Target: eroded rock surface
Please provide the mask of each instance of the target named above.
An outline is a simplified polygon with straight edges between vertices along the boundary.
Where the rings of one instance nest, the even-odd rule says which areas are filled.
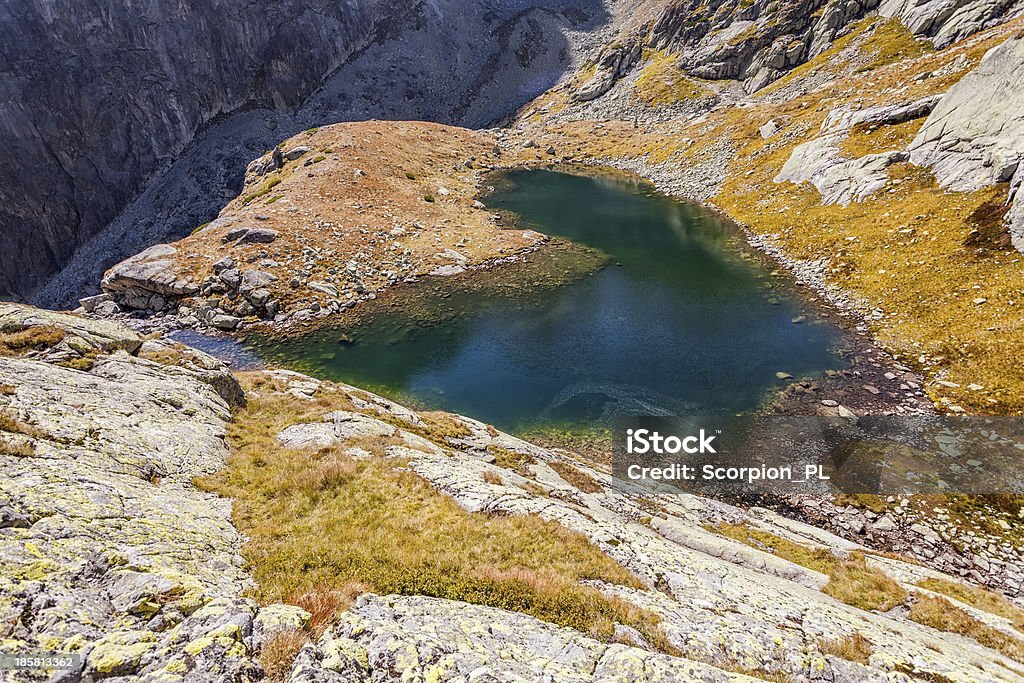
[[[67,680],[128,676],[122,680],[253,680],[261,674],[252,660],[252,633],[257,604],[239,596],[250,581],[241,567],[240,537],[230,522],[230,502],[198,490],[192,479],[221,469],[227,453],[223,438],[230,408],[208,377],[225,368],[205,367],[201,372],[137,358],[121,351],[99,359],[89,373],[32,360],[0,358],[0,410],[27,426],[23,434],[5,435],[0,447],[0,633],[2,653],[59,652],[81,654],[82,669],[69,672]],[[30,448],[15,451],[3,446],[15,441]]]
[[[292,683],[320,683],[356,680],[400,680],[395,675],[389,676],[382,670],[389,668],[404,680],[536,682],[534,681],[632,683],[660,681],[683,683],[747,683],[759,679],[725,671],[715,667],[620,644],[606,644],[587,637],[572,629],[559,627],[522,614],[435,598],[364,595],[316,645],[302,650],[288,680]]]
[[[1020,0],[882,0],[878,7],[879,13],[884,16],[892,16],[898,18],[916,34],[929,36],[938,47],[943,47],[1024,11],[1024,3]]]
[[[914,163],[931,168],[942,187],[954,191],[971,191],[998,183],[1010,183],[1010,209],[1006,218],[1015,246],[1024,252],[1024,195],[1019,191],[1024,178],[1024,37],[1018,35],[990,51],[979,65],[953,86],[928,118],[910,146],[910,158]]]

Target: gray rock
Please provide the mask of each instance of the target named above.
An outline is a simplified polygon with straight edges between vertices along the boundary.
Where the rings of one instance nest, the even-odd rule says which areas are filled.
[[[91,351],[112,352],[118,350],[133,352],[143,343],[138,333],[119,323],[88,318],[72,314],[61,313],[17,304],[0,303],[0,331],[14,331],[42,325],[55,327],[64,331],[66,335],[60,346],[80,352]],[[98,308],[111,304],[111,301],[99,304]]]
[[[878,10],[880,15],[899,18],[914,34],[930,37],[937,47],[944,47],[1024,10],[1024,3],[1019,0],[882,0]]]
[[[170,245],[160,244],[152,247],[116,265],[105,273],[100,287],[106,292],[114,295],[115,299],[130,303],[129,307],[140,308],[146,307],[137,305],[138,299],[127,299],[117,296],[141,291],[173,297],[190,296],[198,292],[198,286],[189,279],[180,277],[177,272],[175,262],[171,259],[178,251]]]
[[[294,161],[310,151],[310,147],[306,146],[297,146],[282,154],[284,159],[290,161]]]
[[[231,229],[221,237],[221,242],[225,244],[233,241],[237,244],[258,243],[272,243],[279,235],[278,231],[268,228],[240,227]]]
[[[226,314],[218,314],[213,316],[210,322],[213,326],[226,331],[234,331],[240,324],[242,320],[238,317]]]
[[[234,290],[238,289],[242,279],[240,271],[236,268],[230,267],[219,273],[219,278],[229,289]]]
[[[79,303],[85,311],[91,313],[95,311],[96,307],[100,304],[113,301],[113,297],[109,294],[100,294],[79,299]]]
[[[266,287],[277,280],[277,276],[267,272],[253,269],[242,272],[241,280],[237,288],[241,294],[245,295],[257,289]]]
[[[774,136],[780,129],[780,125],[774,120],[770,120],[762,125],[759,130],[762,139],[768,139]]]
[[[230,256],[226,256],[213,263],[212,266],[214,273],[218,274],[234,267],[234,260]]]
[[[852,159],[845,158],[840,151],[840,145],[854,127],[861,124],[874,123],[882,125],[892,125],[924,116],[933,109],[940,100],[940,96],[929,96],[920,100],[859,110],[839,109],[830,113],[823,124],[823,134],[795,148],[774,181],[799,183],[810,182],[820,192],[822,203],[845,205],[862,200],[887,186],[889,166],[910,159],[909,153],[900,151],[888,151]]]
[[[931,168],[943,188],[955,191],[971,191],[1000,182],[1009,182],[1011,207],[1006,218],[1015,246],[1024,252],[1024,195],[1019,190],[1024,177],[1024,37],[1014,37],[989,52],[978,66],[955,84],[925,122],[910,146],[910,158],[913,163]]]

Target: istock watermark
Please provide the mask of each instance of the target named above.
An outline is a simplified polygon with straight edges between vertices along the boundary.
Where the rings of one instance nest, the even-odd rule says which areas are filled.
[[[1024,418],[1008,417],[916,416],[814,417],[734,416],[726,417],[639,417],[619,420],[615,429],[613,472],[616,485],[646,487],[659,491],[693,492],[707,495],[868,493],[884,495],[907,495],[927,493],[1024,494],[1024,481],[1016,474],[1024,460]]]

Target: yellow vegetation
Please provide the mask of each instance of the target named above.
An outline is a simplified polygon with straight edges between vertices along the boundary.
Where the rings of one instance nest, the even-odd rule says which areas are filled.
[[[980,587],[951,581],[946,579],[936,578],[931,578],[919,581],[917,585],[928,590],[946,595],[976,608],[1007,619],[1019,630],[1024,631],[1024,611],[1012,603],[1002,595],[993,591]]]
[[[257,597],[265,601],[283,601],[316,608],[315,622],[326,623],[359,591],[436,596],[519,611],[609,640],[616,622],[632,625],[664,650],[672,649],[660,632],[657,617],[579,582],[592,579],[639,588],[640,582],[581,535],[534,516],[493,516],[469,513],[404,467],[404,461],[376,456],[355,461],[344,454],[344,446],[317,451],[284,449],[274,438],[281,429],[295,422],[317,420],[328,410],[353,407],[343,392],[323,388],[311,402],[269,392],[274,383],[243,375],[247,388],[260,384],[260,395],[237,413],[227,435],[232,452],[226,471],[196,483],[234,499],[234,523],[249,539],[243,551],[258,584]],[[431,424],[453,426],[445,419],[432,414]]]
[[[586,493],[601,493],[605,490],[598,482],[589,475],[566,462],[557,460],[547,463],[553,469],[567,482],[579,490]]]
[[[981,622],[943,598],[935,598],[919,595],[914,597],[909,615],[909,619],[941,631],[955,633],[971,638],[983,645],[994,649],[1019,662],[1024,662],[1024,640],[1011,636]]]
[[[908,595],[897,582],[880,570],[870,567],[862,554],[852,553],[845,559],[837,557],[824,548],[810,548],[768,532],[755,529],[747,525],[721,524],[711,529],[728,537],[826,575],[830,579],[822,591],[836,599],[860,609],[886,611],[906,601]]]
[[[650,52],[647,56],[647,62],[636,82],[634,93],[636,99],[650,106],[662,106],[713,95],[711,90],[685,74],[677,65],[678,58],[659,52]]]
[[[64,331],[55,327],[44,325],[38,325],[18,330],[0,332],[0,356],[22,356],[32,351],[43,350],[57,345],[65,336]]]

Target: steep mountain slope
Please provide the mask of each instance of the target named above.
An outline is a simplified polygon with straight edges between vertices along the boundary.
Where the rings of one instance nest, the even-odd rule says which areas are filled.
[[[551,85],[572,59],[569,32],[599,26],[608,17],[597,0],[566,0],[554,3],[468,2],[464,0],[341,3],[280,0],[255,6],[230,3],[128,2],[116,6],[48,0],[17,0],[0,7],[0,140],[19,161],[0,168],[0,225],[5,247],[0,254],[0,298],[19,297],[66,304],[105,267],[152,243],[181,236],[213,215],[226,197],[237,193],[245,163],[284,137],[319,124],[347,119],[402,118],[481,124],[505,114]],[[107,235],[78,256],[65,279],[38,293],[39,287],[117,216]]]

